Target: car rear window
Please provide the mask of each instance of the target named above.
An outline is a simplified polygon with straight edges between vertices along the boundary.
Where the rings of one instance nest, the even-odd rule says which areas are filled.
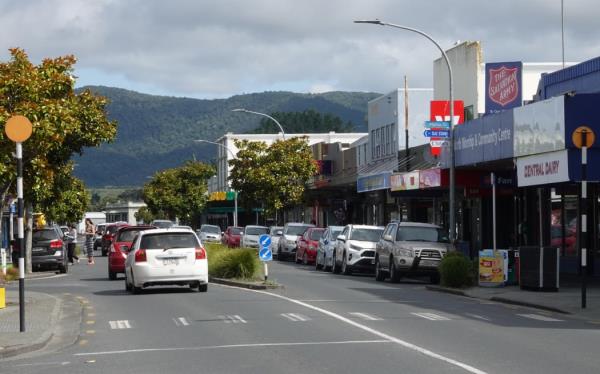
[[[256,235],[269,234],[269,229],[265,227],[248,227],[250,228],[246,228],[246,235]]]
[[[235,227],[237,228],[232,228],[231,230],[231,234],[234,235],[239,235],[243,230],[244,229],[240,228]]]
[[[220,228],[216,226],[204,226],[201,228],[201,232],[213,233],[217,233],[217,234],[221,232]]]
[[[133,229],[129,230],[124,230],[120,232],[116,240],[118,242],[132,242],[134,237],[141,231],[143,231],[143,229]]]
[[[312,230],[310,234],[310,239],[313,240],[318,240],[322,237],[324,230]]]
[[[289,226],[287,227],[287,231],[284,233],[287,235],[301,235],[311,226],[307,226],[299,225],[300,226],[292,225],[294,226]]]
[[[58,236],[55,230],[51,229],[44,229],[40,230],[37,230],[33,231],[32,236],[32,240],[42,241],[45,240],[51,240],[58,239]]]
[[[140,247],[146,249],[158,249],[181,248],[194,248],[199,246],[196,236],[192,233],[161,233],[159,234],[151,234],[143,236]]]

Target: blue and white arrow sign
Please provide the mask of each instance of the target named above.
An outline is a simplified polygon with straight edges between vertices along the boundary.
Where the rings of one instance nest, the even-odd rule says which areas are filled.
[[[425,121],[425,127],[431,129],[433,128],[438,129],[449,129],[450,127],[450,123],[446,121]]]
[[[424,136],[427,137],[445,138],[449,138],[450,136],[450,131],[448,130],[425,130],[424,132]]]
[[[261,261],[272,261],[272,252],[270,248],[271,242],[271,238],[268,234],[263,234],[259,236],[259,246],[260,244],[259,253],[259,257]]]
[[[259,236],[259,243],[261,247],[269,247],[271,244],[271,239],[270,235],[264,234],[263,234]]]

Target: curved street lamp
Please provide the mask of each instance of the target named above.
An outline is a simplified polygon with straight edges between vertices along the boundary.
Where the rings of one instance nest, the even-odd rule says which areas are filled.
[[[281,131],[283,140],[285,140],[285,132],[282,126],[276,119],[269,115],[264,113],[253,111],[248,110],[243,108],[232,109],[233,112],[241,112],[254,114],[266,117],[270,119],[275,122]]]
[[[231,155],[233,159],[237,158],[231,149],[224,145],[220,143],[201,139],[197,139],[199,140],[195,140],[195,142],[213,144],[221,147],[227,150]],[[237,227],[238,225],[238,196],[237,191],[234,190],[234,226]]]
[[[451,243],[454,243],[455,239],[455,164],[454,141],[454,111],[453,88],[453,75],[451,65],[447,55],[441,46],[430,36],[424,32],[414,28],[404,26],[381,21],[377,19],[375,20],[355,20],[354,23],[362,23],[379,25],[384,26],[388,26],[414,32],[423,36],[432,42],[440,50],[448,68],[449,78],[449,93],[450,115],[450,154],[451,158],[449,184],[449,238]]]

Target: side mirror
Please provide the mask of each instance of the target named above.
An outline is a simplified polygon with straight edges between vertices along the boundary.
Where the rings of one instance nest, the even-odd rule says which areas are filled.
[[[338,237],[337,235],[337,240],[342,241],[340,242],[344,242],[346,241],[346,237],[343,235],[339,235]]]
[[[383,236],[383,239],[387,241],[393,241],[393,239],[391,235],[387,234]]]
[[[283,235],[283,231],[282,230],[278,230],[277,232],[276,230],[276,235],[280,236]]]

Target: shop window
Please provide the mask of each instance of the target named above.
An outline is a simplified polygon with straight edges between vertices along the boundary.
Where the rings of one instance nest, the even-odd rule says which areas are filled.
[[[561,256],[574,257],[578,256],[577,241],[577,216],[577,207],[578,199],[577,195],[569,195],[565,194],[564,196],[557,194],[555,189],[552,189],[551,198],[552,203],[551,218],[551,227],[550,232],[551,240],[550,244],[561,249]]]

